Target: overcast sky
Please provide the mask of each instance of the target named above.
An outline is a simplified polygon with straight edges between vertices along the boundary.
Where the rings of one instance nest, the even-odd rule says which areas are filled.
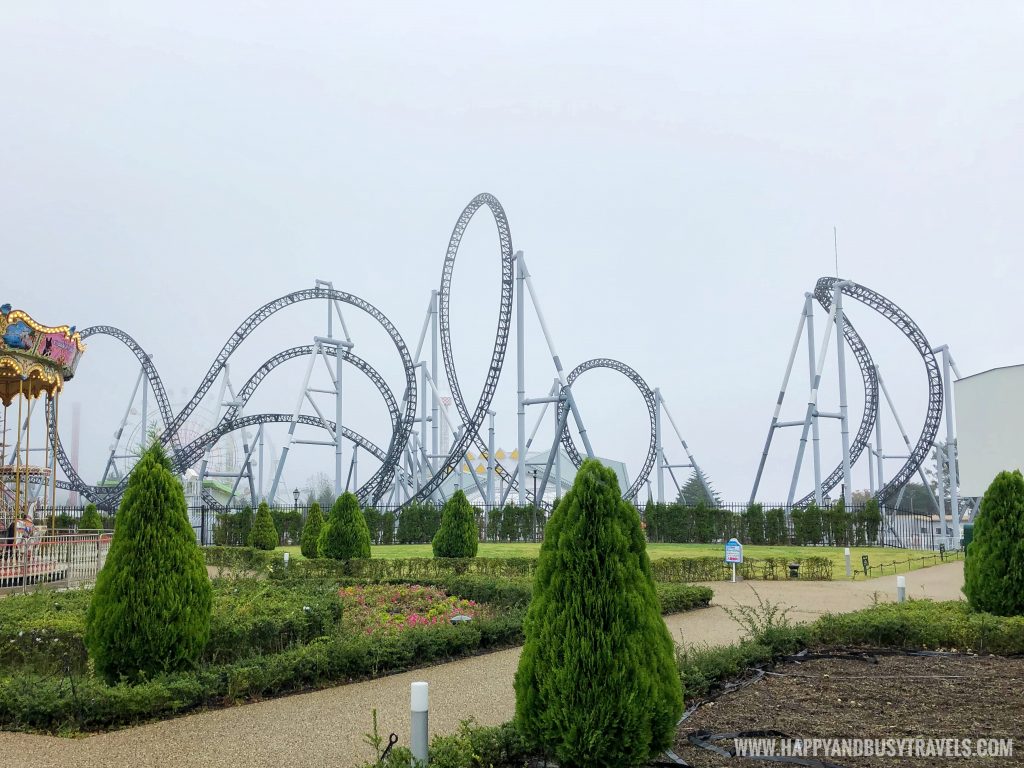
[[[698,460],[726,499],[743,501],[749,493],[805,292],[834,271],[833,226],[838,230],[839,272],[896,300],[935,344],[950,344],[964,375],[1022,361],[1020,301],[1024,9],[1017,3],[744,3],[430,4],[8,2],[0,11],[0,247],[7,270],[2,298],[49,324],[118,325],[151,352],[175,401],[186,400],[235,326],[258,305],[322,278],[379,306],[414,346],[456,217],[475,193],[492,192],[508,211],[514,245],[526,254],[555,343],[567,368],[599,355],[621,359],[661,390]],[[470,227],[456,268],[452,315],[460,381],[475,404],[494,340],[500,272],[494,222],[482,211]],[[96,481],[138,371],[133,357],[112,339],[94,338],[65,400],[82,403],[82,474]],[[642,400],[617,373],[593,372],[580,379],[576,393],[597,452],[639,469],[649,435]],[[863,306],[848,309],[886,376],[909,432],[920,433],[925,394],[923,366],[908,342]],[[272,353],[325,332],[322,305],[277,314],[232,359],[231,380],[239,385]],[[351,374],[345,421],[383,445],[389,437],[387,412],[370,387]],[[386,335],[349,311],[356,352],[379,368],[400,396],[401,368]],[[304,368],[297,360],[269,378],[247,411],[292,411]],[[760,496],[781,499],[788,487],[796,434],[780,434]],[[496,400],[499,446],[515,445],[515,371],[510,354]],[[544,395],[554,373],[536,324],[530,321],[527,390]],[[333,465],[329,449],[303,447],[294,451],[283,476],[288,488]],[[801,418],[808,395],[803,351],[783,416]],[[838,425],[823,425],[825,463],[839,461]],[[851,418],[859,421],[863,391],[851,376]],[[836,410],[836,378],[823,385],[822,408]],[[684,460],[676,441],[665,441],[670,461]]]

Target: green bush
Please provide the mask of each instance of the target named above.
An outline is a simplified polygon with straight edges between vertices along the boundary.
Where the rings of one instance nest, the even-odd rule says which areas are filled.
[[[84,642],[86,616],[92,593],[82,589],[60,592],[41,591],[27,594],[11,594],[0,601],[0,668],[4,673],[15,670],[59,674],[66,669],[78,672],[86,670],[88,657]]]
[[[674,584],[655,582],[656,592],[661,612],[665,614],[678,613],[700,607],[708,607],[713,596],[712,590],[707,587],[682,584]]]
[[[279,538],[271,513],[266,502],[260,502],[255,519],[246,542],[249,547],[266,551],[274,550],[278,546]]]
[[[395,543],[402,544],[426,543],[431,542],[439,527],[441,516],[441,509],[433,504],[418,502],[412,502],[401,509],[398,515],[398,524]]]
[[[283,545],[291,545],[300,542],[303,525],[302,520],[302,513],[297,509],[271,509],[271,515],[274,526],[279,538],[279,543]]]
[[[181,484],[171,472],[170,463],[158,441],[153,443],[132,472],[118,513],[115,533],[105,565],[98,576],[87,618],[86,642],[99,674],[111,682],[123,677],[131,682],[164,673],[193,667],[208,640],[212,597],[210,581],[187,514],[187,507]]]
[[[879,508],[879,504],[877,498],[872,498],[865,504],[862,514],[864,525],[865,544],[873,544],[877,543],[882,520],[882,516]]]
[[[806,557],[802,558],[747,558],[737,566],[737,573],[747,580],[783,580],[789,578],[788,562],[797,562],[800,566],[800,579],[805,580],[831,580],[833,575],[833,562],[827,557]],[[730,577],[732,568],[719,557],[702,557],[698,558],[658,558],[651,561],[651,572],[658,582],[677,583],[720,581]]]
[[[458,626],[446,625],[410,630],[397,634],[351,637],[328,636],[278,653],[254,656],[234,663],[205,667],[192,672],[165,673],[133,685],[123,681],[112,685],[92,676],[73,677],[71,683],[62,675],[21,674],[16,677],[0,677],[0,729],[56,732],[107,729],[178,714],[200,707],[256,699],[387,674],[472,654],[483,650],[512,646],[522,641],[522,611],[510,610],[505,615]]]
[[[320,505],[314,501],[309,508],[306,521],[302,531],[300,552],[305,558],[316,559],[319,555],[319,539],[324,523]]]
[[[541,549],[533,595],[524,625],[526,639],[515,678],[517,726],[526,738],[554,756],[563,767],[638,765],[670,746],[682,707],[682,694],[675,667],[673,644],[660,614],[637,509],[622,500],[616,474],[592,459],[581,465],[572,488],[549,521]]]
[[[284,585],[264,580],[234,580],[217,584],[214,591],[210,636],[203,653],[204,662],[214,664],[235,661],[253,656],[277,653],[337,632],[342,613],[336,590],[333,586],[321,584]]]
[[[95,505],[90,503],[86,506],[78,523],[78,529],[86,531],[103,530],[103,523]]]
[[[973,538],[967,549],[964,570],[964,592],[973,608],[1004,616],[1024,615],[1024,477],[1019,470],[999,473],[984,494],[974,525]]]
[[[319,550],[321,557],[337,560],[345,560],[370,557],[370,535],[356,496],[349,491],[339,496],[332,506],[330,516],[321,534]]]
[[[749,505],[744,514],[744,530],[746,538],[746,543],[753,545],[762,545],[766,543],[765,536],[765,519],[762,505],[754,503]]]
[[[1004,655],[1024,654],[1024,616],[1004,617],[972,610],[967,603],[960,601],[936,602],[928,600],[911,600],[904,603],[889,603],[850,613],[824,616],[811,626],[810,642],[819,646],[851,646],[921,650],[953,650]]]
[[[452,558],[472,558],[476,556],[478,548],[478,531],[475,519],[475,511],[462,490],[458,488],[450,499],[446,502],[442,510],[441,524],[432,541],[433,557]]]
[[[235,512],[225,512],[217,514],[213,535],[213,543],[218,546],[246,546],[253,523],[254,515],[251,507],[247,506]]]
[[[787,530],[785,513],[783,509],[779,508],[774,508],[765,513],[765,543],[771,545],[787,544],[789,539]]]

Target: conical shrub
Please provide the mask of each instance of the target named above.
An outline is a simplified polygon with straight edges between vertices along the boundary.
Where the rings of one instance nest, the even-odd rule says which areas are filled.
[[[212,590],[204,562],[189,521],[184,493],[159,442],[154,444],[144,455],[131,475],[116,520],[115,532],[105,566],[99,573],[87,616],[86,643],[98,673],[111,683],[123,678],[133,682],[163,673],[191,668],[197,661],[209,637]]]
[[[432,540],[433,557],[456,558],[468,558],[476,556],[478,548],[478,532],[475,520],[475,511],[462,490],[458,489],[443,506],[440,526]]]
[[[301,536],[301,554],[307,558],[317,558],[319,554],[319,539],[324,525],[324,521],[319,502],[313,501],[310,506]]]
[[[661,616],[637,510],[622,499],[615,473],[595,460],[584,461],[570,490],[547,524],[533,587],[533,594],[524,625],[525,643],[515,678],[516,725],[524,736],[565,768],[638,766],[670,746],[683,703],[672,640]]]
[[[273,521],[272,515],[266,502],[261,502],[258,507],[257,513],[252,527],[247,538],[247,546],[266,551],[274,550],[278,545],[279,536]]]
[[[320,543],[320,556],[338,560],[345,560],[370,557],[370,534],[364,517],[360,509],[358,499],[354,494],[347,492],[338,497],[332,506],[330,516],[321,534]]]
[[[104,528],[102,520],[95,505],[90,503],[85,508],[78,524],[78,529],[84,531],[102,530]]]
[[[1019,470],[1000,472],[984,494],[974,526],[972,540],[967,549],[964,567],[964,592],[971,606],[977,610],[1004,616],[1024,615],[1024,477]]]

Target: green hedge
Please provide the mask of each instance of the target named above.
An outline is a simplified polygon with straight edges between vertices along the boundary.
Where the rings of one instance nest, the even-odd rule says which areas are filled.
[[[356,577],[376,581],[390,578],[417,579],[470,574],[516,579],[521,578],[531,578],[536,567],[537,558],[411,558],[395,559],[375,558],[332,561],[321,558],[317,560],[299,560],[289,563],[286,573],[316,578]],[[271,569],[271,576],[284,575],[285,570],[282,562],[276,560]]]
[[[346,638],[332,631],[340,619],[340,604],[334,597],[337,585],[367,583],[349,576],[323,582],[292,573],[275,580],[217,580],[210,638],[203,655],[205,666],[193,673],[166,676],[135,686],[109,686],[86,674],[87,662],[83,640],[85,615],[91,594],[87,591],[9,596],[0,602],[0,728],[49,731],[92,730],[128,725],[208,706],[260,698],[376,676],[522,642],[522,620],[532,591],[529,579],[503,579],[483,574],[446,575],[430,579],[383,579],[382,583],[416,583],[440,587],[450,594],[500,608],[500,615],[457,627],[445,626],[405,632],[395,637]],[[663,613],[672,613],[708,605],[713,594],[708,587],[680,584],[655,584]]]
[[[215,584],[209,639],[202,653],[203,663],[225,663],[256,655],[276,653],[311,641],[334,630],[341,619],[341,606],[333,586],[307,584],[291,586],[261,581],[230,581]],[[91,591],[71,591],[62,593],[37,593],[29,595],[12,595],[0,602],[0,669],[55,673],[67,670],[80,674],[86,670],[88,657],[84,643],[85,617],[91,596]]]
[[[484,575],[509,579],[532,578],[537,564],[537,558],[497,558],[479,557],[458,559],[444,558],[375,558],[344,561],[314,560],[294,560],[289,563],[286,573],[315,578],[336,578],[353,577],[373,580],[396,579],[424,579],[466,574]],[[770,558],[748,559],[736,569],[745,580],[786,580],[789,576],[788,562],[800,562],[800,578],[804,580],[832,580],[833,564],[830,558],[816,556],[799,558]],[[656,581],[676,583],[719,581],[729,578],[732,569],[717,557],[696,558],[656,558],[651,560],[652,573]],[[269,574],[273,577],[283,577],[286,571],[281,553],[263,553],[246,548],[208,547],[204,549],[208,566],[222,568],[226,573],[235,570]]]
[[[737,566],[737,573],[747,580],[783,580],[789,578],[789,562],[800,563],[799,577],[803,580],[832,580],[833,564],[829,558],[821,557],[805,557],[803,558],[773,558],[747,559]],[[725,580],[731,576],[731,566],[718,557],[703,557],[701,558],[659,558],[651,560],[651,570],[656,581],[671,582],[700,582]]]
[[[854,613],[824,616],[813,625],[812,642],[824,645],[847,645],[969,651],[1001,655],[1024,654],[1024,617],[1003,617],[971,610],[966,602],[956,601],[937,603],[926,600],[911,600],[902,604],[884,604]]]
[[[445,625],[397,634],[350,638],[325,638],[276,654],[254,657],[237,663],[206,667],[193,673],[170,674],[134,686],[122,684],[108,686],[96,677],[28,674],[0,678],[0,728],[11,730],[39,730],[49,732],[101,729],[124,726],[181,713],[201,707],[257,699],[383,675],[463,656],[482,650],[513,645],[522,641],[521,610],[491,619],[481,619],[465,625]]]
[[[863,546],[877,542],[881,520],[877,502],[847,509],[839,502],[823,509],[812,502],[805,508],[791,508],[788,524],[784,510],[777,508],[766,510],[757,503],[742,511],[717,508],[702,502],[694,505],[648,503],[643,512],[649,542],[710,543],[723,542],[733,537],[752,544],[784,545],[788,544],[842,546]]]

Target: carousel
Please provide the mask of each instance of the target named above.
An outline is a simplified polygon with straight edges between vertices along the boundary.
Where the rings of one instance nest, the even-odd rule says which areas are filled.
[[[74,326],[49,327],[36,322],[25,312],[4,304],[0,309],[0,401],[3,407],[0,443],[0,530],[8,541],[16,543],[23,538],[39,536],[49,517],[51,525],[56,503],[56,446],[60,395],[66,381],[72,378],[84,347]],[[33,412],[37,423],[35,445],[32,439]],[[39,430],[38,419],[44,419],[44,428]]]

